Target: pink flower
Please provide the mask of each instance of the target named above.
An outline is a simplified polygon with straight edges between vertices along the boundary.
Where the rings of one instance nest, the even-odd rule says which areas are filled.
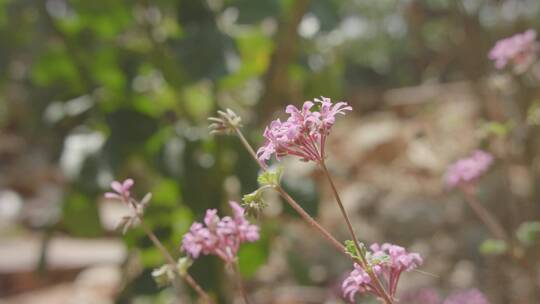
[[[493,161],[493,155],[481,150],[475,150],[471,156],[459,160],[449,167],[446,174],[446,183],[448,187],[453,188],[459,185],[466,185],[472,183],[479,178],[482,174],[488,170]]]
[[[216,255],[228,263],[233,262],[236,258],[240,245],[246,242],[253,242],[259,239],[259,227],[249,223],[245,217],[244,209],[237,203],[233,201],[229,203],[233,211],[233,217],[226,216],[220,219],[215,209],[211,209],[207,210],[204,220],[204,225],[198,222],[193,223],[189,232],[184,235],[182,242],[182,249],[186,251],[192,258],[198,258],[200,254],[207,255]]]
[[[348,299],[351,303],[354,302],[355,297],[358,292],[362,293],[367,292],[374,292],[371,284],[371,279],[367,272],[359,265],[355,263],[354,265],[354,269],[349,275],[342,283],[342,290],[344,297]]]
[[[105,193],[105,197],[111,199],[118,199],[127,202],[129,201],[131,197],[130,190],[134,184],[134,183],[133,179],[129,178],[121,182],[117,181],[113,181],[111,184],[111,188],[115,191],[113,192],[107,192]]]
[[[421,256],[416,253],[409,253],[403,247],[387,243],[380,245],[375,242],[365,256],[374,273],[377,276],[384,286],[387,286],[387,290],[390,296],[394,297],[397,289],[397,285],[402,272],[407,271],[411,271],[415,269],[423,263]],[[342,288],[343,294],[349,301],[353,302],[357,293],[371,293],[376,296],[380,297],[382,296],[372,284],[371,279],[366,271],[359,264],[354,264],[354,269],[342,283]]]
[[[329,98],[322,97],[322,100],[306,101],[300,109],[292,105],[287,106],[285,112],[290,115],[284,123],[279,119],[274,120],[266,128],[264,132],[265,142],[263,146],[258,149],[257,154],[259,161],[264,162],[268,161],[274,153],[278,160],[282,157],[288,155],[295,155],[306,161],[313,161],[318,162],[324,159],[324,151],[326,139],[330,132],[331,128],[335,122],[335,118],[337,114],[345,115],[347,111],[353,110],[346,102],[340,102],[333,104]]]
[[[489,304],[489,302],[482,292],[477,289],[470,289],[464,291],[458,292],[451,295],[442,303],[444,304]]]
[[[501,40],[497,41],[495,45],[489,53],[489,58],[495,61],[495,67],[500,70],[510,64],[512,65],[517,73],[522,73],[532,64],[533,64],[537,57],[537,53],[540,48],[540,44],[536,40],[537,34],[535,30],[529,29],[529,30]]]

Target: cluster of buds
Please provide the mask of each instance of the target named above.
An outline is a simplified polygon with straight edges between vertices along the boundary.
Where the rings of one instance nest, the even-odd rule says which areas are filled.
[[[121,229],[124,234],[131,228],[137,225],[139,221],[150,201],[152,197],[152,193],[147,193],[143,198],[143,199],[139,201],[133,198],[131,195],[130,189],[133,187],[134,183],[133,179],[127,179],[122,182],[118,181],[112,181],[111,186],[113,192],[106,192],[104,196],[109,199],[119,200],[126,204],[130,209],[132,211],[131,214],[124,216],[117,225],[116,229]]]
[[[415,269],[423,263],[421,256],[417,253],[409,253],[404,247],[386,243],[382,245],[375,243],[370,246],[370,250],[363,250],[366,252],[359,253],[364,255],[370,269],[385,286],[387,286],[387,291],[390,297],[394,297],[396,292],[399,279],[401,275],[404,271],[411,271]],[[367,271],[358,264],[354,263],[354,269],[342,283],[342,290],[343,294],[350,302],[354,302],[355,297],[359,293],[370,293],[378,297],[383,297],[380,290],[376,286]]]
[[[247,214],[254,216],[258,216],[263,210],[267,205],[263,198],[263,193],[266,189],[270,189],[279,186],[280,181],[283,174],[283,168],[279,166],[274,168],[269,168],[260,174],[257,179],[259,185],[258,189],[250,193],[243,196],[242,201],[242,207],[244,207]]]
[[[209,117],[208,119],[211,123],[209,126],[209,130],[211,135],[220,134],[224,134],[229,135],[234,133],[235,128],[238,128],[242,126],[242,122],[241,117],[236,114],[235,112],[230,109],[226,109],[226,111],[220,111],[222,110],[217,111],[219,117]]]
[[[522,33],[519,33],[507,38],[498,41],[489,53],[489,58],[493,60],[497,69],[502,69],[509,65],[511,65],[516,73],[523,73],[537,60],[537,53],[540,49],[540,44],[536,40],[537,32],[531,29],[530,29]]]
[[[202,255],[216,255],[228,264],[233,263],[236,259],[239,248],[242,243],[249,242],[253,242],[259,239],[259,227],[249,223],[245,216],[245,210],[237,203],[231,200],[230,205],[233,211],[233,217],[226,216],[222,218],[218,217],[216,208],[207,210],[204,220],[204,224],[198,222],[194,222],[191,227],[189,232],[184,235],[182,242],[182,249],[195,259]]]
[[[299,157],[305,161],[321,162],[324,158],[325,142],[335,121],[336,115],[340,114],[344,115],[348,111],[352,110],[351,106],[344,102],[338,102],[334,105],[329,98],[323,97],[321,100],[317,99],[313,101],[305,101],[301,109],[299,109],[292,105],[287,106],[285,112],[290,115],[284,123],[279,119],[274,120],[266,128],[264,132],[265,142],[263,146],[258,149],[257,154],[259,161],[264,162],[268,161],[274,153],[278,161],[282,156],[291,155]]]
[[[487,152],[480,150],[476,150],[468,157],[460,159],[449,167],[446,174],[446,183],[449,188],[454,188],[458,186],[464,186],[469,185],[476,181],[479,177],[489,169],[493,161],[493,156]]]

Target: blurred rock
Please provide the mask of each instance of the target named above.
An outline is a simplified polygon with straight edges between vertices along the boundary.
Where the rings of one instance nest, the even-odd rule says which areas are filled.
[[[36,237],[19,237],[0,240],[0,292],[4,294],[20,292],[72,279],[78,272],[89,267],[101,266],[116,267],[126,259],[126,249],[121,241],[113,239],[76,239],[64,237],[53,238],[46,247],[45,260],[47,275],[42,277],[37,271],[42,252],[42,240]],[[88,282],[85,278],[93,278],[92,274],[104,273],[95,271],[81,277],[80,282]],[[113,280],[114,276],[107,278]]]

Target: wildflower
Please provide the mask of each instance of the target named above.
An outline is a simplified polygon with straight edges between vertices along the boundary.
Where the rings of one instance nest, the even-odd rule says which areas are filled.
[[[253,242],[259,239],[259,227],[249,223],[245,216],[244,209],[237,203],[231,200],[230,205],[233,211],[233,217],[228,216],[221,218],[217,215],[217,210],[213,209],[207,210],[204,219],[204,224],[197,222],[193,223],[189,232],[184,235],[182,242],[182,248],[194,259],[198,258],[201,254],[206,255],[216,255],[228,263],[234,262],[241,244],[247,242]]]
[[[285,112],[290,115],[285,122],[278,119],[274,120],[266,128],[264,132],[265,142],[263,146],[258,149],[257,154],[259,161],[264,162],[269,160],[274,153],[278,160],[282,157],[288,155],[292,155],[300,157],[303,161],[312,161],[319,162],[324,159],[324,153],[325,143],[331,129],[335,122],[335,118],[337,114],[345,115],[347,111],[351,111],[353,108],[344,102],[332,103],[329,98],[322,97],[322,100],[306,101],[300,109],[292,105],[287,106]]]
[[[470,289],[464,291],[458,292],[451,295],[442,303],[444,304],[489,304],[489,302],[482,292],[477,289]]]
[[[448,187],[453,188],[459,185],[467,185],[472,183],[479,178],[482,174],[488,170],[493,161],[493,155],[481,150],[475,150],[471,156],[459,160],[449,167],[446,174],[446,183]]]
[[[111,199],[117,199],[121,200],[128,201],[131,196],[130,194],[130,190],[134,183],[133,179],[126,179],[126,180],[122,182],[116,181],[111,182],[111,187],[114,192],[107,192],[105,193],[105,197]]]
[[[131,210],[131,214],[122,217],[116,227],[117,229],[121,229],[124,234],[131,228],[139,223],[140,219],[139,217],[143,215],[145,209],[148,205],[152,197],[152,193],[147,193],[142,200],[138,201],[134,199],[131,195],[130,190],[133,187],[134,183],[133,179],[128,178],[122,182],[118,181],[114,181],[111,183],[111,187],[114,192],[107,192],[104,194],[105,198],[119,200],[126,204]]]
[[[537,58],[537,53],[540,48],[540,44],[536,40],[537,34],[535,30],[530,29],[526,31],[498,41],[496,43],[489,53],[489,58],[495,61],[495,67],[498,69],[502,69],[508,65],[512,65],[516,73],[521,73],[528,69],[534,62]]]
[[[395,296],[399,279],[401,275],[404,271],[411,271],[415,269],[424,262],[418,253],[409,253],[403,247],[387,243],[380,245],[375,243],[371,245],[370,249],[366,254],[368,265],[383,284],[388,287],[388,292],[391,297]],[[366,270],[359,265],[355,263],[354,269],[342,283],[342,290],[343,294],[349,301],[353,302],[357,293],[371,293],[376,296],[382,297],[377,288],[373,285],[370,277]]]

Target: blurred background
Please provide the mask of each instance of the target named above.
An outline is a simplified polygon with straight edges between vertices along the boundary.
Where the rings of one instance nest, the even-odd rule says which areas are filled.
[[[139,228],[122,235],[113,229],[126,210],[120,203],[103,200],[102,194],[113,179],[135,178],[137,197],[153,191],[154,198],[146,213],[147,222],[166,245],[179,256],[179,242],[193,220],[200,220],[206,208],[221,208],[220,214],[229,212],[226,202],[256,189],[258,168],[234,137],[209,137],[206,118],[219,109],[232,108],[243,117],[246,135],[255,147],[261,144],[264,125],[278,116],[285,106],[323,95],[352,104],[354,111],[335,125],[328,147],[328,162],[359,235],[367,243],[389,241],[421,253],[426,261],[421,271],[406,274],[399,285],[401,296],[420,288],[433,288],[444,295],[455,290],[477,287],[494,303],[538,303],[538,246],[531,248],[528,265],[515,265],[495,248],[480,246],[490,235],[457,193],[444,188],[443,176],[448,165],[479,146],[492,152],[498,161],[479,185],[480,198],[512,232],[525,220],[539,220],[540,184],[538,125],[540,121],[538,66],[522,76],[496,71],[486,55],[496,40],[530,28],[540,29],[540,2],[536,0],[264,0],[117,0],[0,0],[0,303],[173,303],[175,291],[156,287],[149,272],[163,263],[163,258]],[[315,234],[278,197],[268,196],[269,206],[255,222],[262,226],[262,240],[241,248],[240,269],[255,303],[343,303],[338,285],[352,265]],[[349,236],[324,179],[315,167],[292,159],[285,161],[284,185],[306,210],[343,241]],[[199,259],[189,272],[222,303],[234,303],[235,289],[216,257]],[[184,288],[182,304],[194,301],[189,288]],[[364,298],[363,303],[375,303],[374,299]]]

